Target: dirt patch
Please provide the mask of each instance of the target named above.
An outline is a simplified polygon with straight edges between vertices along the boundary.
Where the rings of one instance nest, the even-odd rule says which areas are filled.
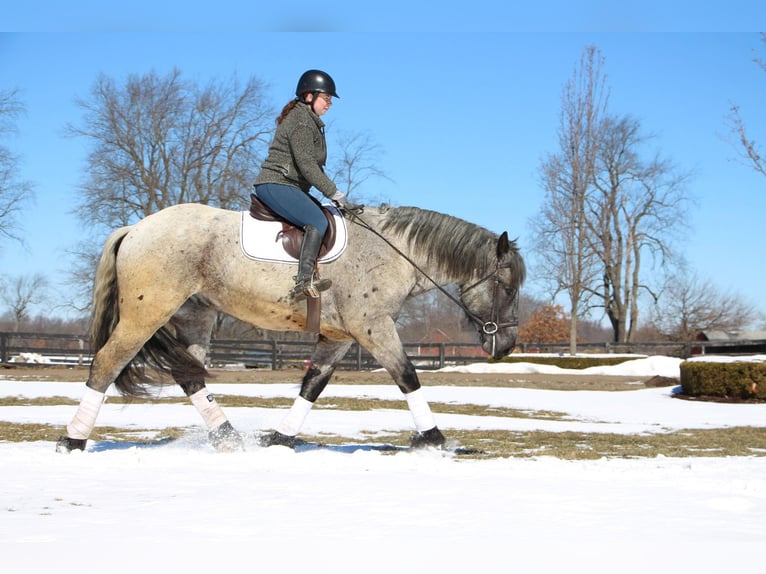
[[[677,385],[679,380],[663,377],[634,377],[597,375],[486,373],[424,372],[418,373],[423,386],[469,386],[523,388],[558,390],[628,391],[648,387]],[[0,384],[3,380],[24,381],[79,382],[85,382],[88,377],[88,367],[38,366],[18,366],[5,364],[0,366]],[[298,384],[304,376],[301,369],[288,369],[276,371],[265,369],[213,369],[208,383],[279,383]],[[338,371],[334,376],[330,384],[393,384],[391,377],[384,371]]]

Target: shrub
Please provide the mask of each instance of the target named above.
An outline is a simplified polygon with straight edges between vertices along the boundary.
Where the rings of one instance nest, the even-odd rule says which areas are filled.
[[[684,395],[730,398],[735,399],[766,399],[766,363],[745,361],[739,362],[720,362],[686,361],[680,364],[680,380]]]

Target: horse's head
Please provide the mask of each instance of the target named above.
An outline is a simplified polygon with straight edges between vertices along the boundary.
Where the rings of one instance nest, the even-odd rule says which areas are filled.
[[[499,359],[510,353],[516,344],[518,324],[519,290],[525,278],[525,265],[514,241],[509,241],[506,231],[498,239],[496,250],[496,262],[492,268],[476,282],[461,286],[460,294],[463,304],[468,311],[469,317],[478,327],[483,350],[495,359]]]

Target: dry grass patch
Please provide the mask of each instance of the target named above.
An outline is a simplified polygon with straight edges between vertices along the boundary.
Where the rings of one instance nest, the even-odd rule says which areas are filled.
[[[725,429],[686,430],[668,433],[643,435],[627,435],[603,433],[555,432],[535,431],[526,432],[491,430],[444,430],[450,447],[459,447],[462,451],[461,459],[527,458],[549,456],[567,460],[587,460],[603,458],[706,457],[749,456],[766,456],[766,428],[737,427]],[[191,433],[200,433],[200,428],[127,429],[111,427],[97,427],[91,437],[92,441],[140,442],[152,443],[162,439],[180,438]],[[300,435],[303,440],[328,445],[374,445],[389,444],[399,448],[408,446],[412,432],[393,431],[380,433],[364,433],[362,438],[352,438],[324,433],[317,435]],[[62,434],[62,427],[41,424],[0,422],[0,441],[11,442],[54,441]]]
[[[13,423],[0,421],[0,442],[22,442],[45,441],[55,441],[67,431],[62,426],[33,423]],[[178,438],[191,431],[187,428],[175,427],[165,427],[161,429],[128,429],[106,426],[97,426],[89,439],[93,441],[112,440],[116,441],[137,440],[150,442],[159,438]]]
[[[607,434],[603,433],[482,430],[443,430],[449,443],[472,453],[460,457],[487,458],[550,456],[570,460],[584,460],[605,457],[628,458],[647,457],[766,456],[766,428],[737,427],[721,429],[686,430],[657,434]],[[472,404],[432,403],[432,410],[438,414],[454,414],[547,420],[574,420],[570,415],[561,412],[506,408]],[[97,426],[91,438],[95,441],[154,442],[162,438],[175,438],[205,431],[200,420],[200,425],[191,428],[127,429]],[[0,441],[20,442],[35,441],[55,441],[65,431],[62,427],[43,424],[0,422]],[[364,433],[362,439],[325,434],[300,437],[308,441],[339,445],[389,444],[405,448],[409,443],[412,431],[393,431],[385,433]],[[393,410],[406,410],[406,401],[363,398],[322,397],[314,408],[346,411]],[[288,409],[294,400],[288,397],[263,398],[239,395],[221,395],[216,398],[223,407]],[[601,379],[580,379],[575,383],[568,381],[549,381],[547,388],[603,390],[622,390],[644,388],[640,383]],[[38,398],[0,397],[0,406],[20,407],[77,405],[78,401],[64,396]],[[109,404],[151,403],[158,404],[182,404],[193,410],[186,396],[151,399],[123,399],[119,397],[108,397]],[[489,386],[479,377],[454,376],[447,384],[471,384]],[[531,381],[497,382],[498,386],[532,386]],[[346,383],[350,384],[358,380],[357,375],[345,374]],[[659,382],[673,385],[674,380]],[[438,384],[445,384],[443,376]]]
[[[435,413],[480,416],[490,416],[548,420],[573,420],[565,413],[550,411],[494,407],[483,405],[448,403],[431,403],[431,408]],[[355,398],[327,397],[318,401],[314,408],[348,411],[391,410],[406,410],[407,406],[405,400],[389,400],[370,398]],[[295,400],[285,397],[273,397],[267,398],[236,395],[222,395],[215,398],[223,408],[237,407],[242,408],[290,408]],[[0,399],[0,406],[43,406],[78,405],[79,401],[65,397],[45,397],[39,398],[5,397]],[[170,397],[146,399],[115,397],[108,397],[107,402],[111,404],[129,405],[134,404],[184,404],[193,408],[188,399],[184,397]]]
[[[749,427],[737,427],[726,429],[687,430],[661,434],[636,435],[566,432],[559,433],[539,431],[522,432],[494,430],[490,431],[444,430],[449,445],[462,451],[461,459],[526,458],[549,456],[567,460],[590,460],[602,458],[654,458],[659,456],[684,458],[693,457],[766,456],[766,429]],[[302,436],[304,440],[329,445],[370,444],[388,444],[398,447],[407,447],[412,432],[393,432],[370,434],[367,438],[359,439],[330,435]]]
[[[59,396],[53,396],[51,397],[40,397],[36,398],[16,397],[0,397],[0,406],[22,407],[27,406],[55,406],[78,405],[80,401],[71,398]]]

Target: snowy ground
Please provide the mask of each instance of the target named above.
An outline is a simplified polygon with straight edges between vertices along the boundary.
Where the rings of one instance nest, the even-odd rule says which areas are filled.
[[[761,548],[766,537],[766,457],[567,461],[546,457],[532,459],[462,460],[436,452],[404,452],[391,455],[363,448],[297,452],[279,447],[226,454],[212,452],[201,431],[162,446],[94,443],[87,452],[58,456],[50,442],[0,444],[0,571],[74,573],[263,571],[298,572],[671,572],[764,572]],[[498,388],[426,387],[428,399],[567,412],[571,419],[555,421],[456,415],[436,415],[441,429],[476,428],[570,430],[634,433],[731,426],[766,426],[766,405],[701,403],[671,399],[672,387],[621,392],[559,391]],[[359,412],[317,410],[307,419],[306,433],[330,432],[350,437],[381,430],[411,429],[409,413],[395,410]],[[192,405],[112,405],[107,401],[96,425],[144,428],[201,425]],[[0,407],[0,421],[65,425],[74,413],[74,406]],[[0,396],[80,396],[82,384],[15,382],[0,379]],[[583,374],[678,375],[678,360],[653,357]],[[271,428],[285,412],[278,409],[226,409],[235,427],[248,433]],[[213,392],[270,396],[295,396],[295,385],[220,385],[210,385]],[[324,396],[398,397],[394,386],[330,386]],[[519,365],[483,365],[512,372],[546,371],[541,366]]]

